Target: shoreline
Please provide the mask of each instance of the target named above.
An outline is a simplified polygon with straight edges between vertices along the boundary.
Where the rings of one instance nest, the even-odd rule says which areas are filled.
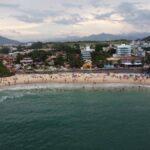
[[[118,84],[111,83],[107,83],[92,85],[94,84],[74,83],[69,83],[69,84],[64,83],[58,84],[60,83],[37,83],[35,84],[23,84],[17,85],[5,86],[1,88],[0,87],[0,92],[3,91],[11,91],[34,90],[46,89],[51,90],[69,91],[72,90],[88,90],[93,91],[97,90],[102,91],[120,91],[120,92],[125,91],[139,91],[150,90],[150,85],[146,85],[132,84],[128,84],[116,83]]]
[[[10,77],[2,78],[0,80],[0,90],[7,89],[15,88],[22,89],[25,87],[32,87],[36,89],[36,88],[44,86],[47,88],[66,89],[66,88],[70,89],[88,89],[88,88],[92,89],[109,88],[109,87],[113,88],[122,87],[120,88],[126,87],[124,88],[135,87],[150,88],[150,77],[140,74],[121,74],[111,73],[109,74],[101,73],[59,73],[57,74],[18,74],[14,76]]]

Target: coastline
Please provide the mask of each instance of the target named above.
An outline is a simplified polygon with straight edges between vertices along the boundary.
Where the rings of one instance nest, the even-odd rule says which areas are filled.
[[[124,88],[135,87],[150,88],[150,77],[140,74],[128,74],[118,73],[120,74],[112,73],[109,74],[101,73],[58,73],[56,74],[16,74],[15,76],[3,78],[0,79],[0,90],[15,89],[27,89],[31,88],[33,89],[40,88],[61,89],[99,89],[112,88],[110,89],[117,88],[121,88],[126,87]]]
[[[56,83],[38,83],[34,84],[20,84],[8,86],[1,87],[0,90],[0,91],[11,90],[9,91],[24,90],[41,89],[59,90],[107,90],[105,89],[114,90],[120,89],[124,90],[137,89],[137,90],[142,89],[150,89],[150,85],[131,84],[127,84],[117,83],[118,84],[110,83],[94,84],[88,84],[72,83],[74,84],[68,83],[60,83],[62,84]]]

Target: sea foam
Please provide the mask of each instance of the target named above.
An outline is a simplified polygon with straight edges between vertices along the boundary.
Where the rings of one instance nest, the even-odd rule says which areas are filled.
[[[150,89],[150,85],[133,84],[127,84],[123,83],[125,84],[119,83],[112,83],[96,84],[80,83],[59,83],[61,84],[57,83],[41,83],[39,84],[27,84],[17,85],[6,87],[1,88],[0,91],[13,91],[24,90],[41,89],[49,89],[53,90],[58,89],[63,90],[67,90],[84,89],[104,89],[108,90],[106,89],[122,88],[130,89],[131,88],[145,88]]]
[[[24,94],[22,93],[15,93],[14,95],[8,96],[10,95],[6,96],[2,96],[0,99],[0,103],[1,103],[6,100],[11,99],[19,98],[24,96]]]

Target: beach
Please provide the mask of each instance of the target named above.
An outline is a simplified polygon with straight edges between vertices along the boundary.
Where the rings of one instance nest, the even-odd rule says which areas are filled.
[[[50,84],[54,83],[63,84],[90,84],[94,85],[99,84],[123,84],[142,85],[150,85],[150,76],[142,74],[132,74],[114,73],[57,73],[55,74],[17,74],[13,76],[10,77],[0,78],[0,88],[7,86],[21,85],[26,84],[24,85],[33,84],[43,83]]]

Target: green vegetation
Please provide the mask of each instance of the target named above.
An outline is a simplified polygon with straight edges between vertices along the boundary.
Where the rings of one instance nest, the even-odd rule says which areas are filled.
[[[96,52],[103,51],[104,46],[105,47],[106,47],[110,46],[106,43],[102,43],[100,44],[96,44],[95,49]]]
[[[146,51],[150,51],[150,47],[146,47],[148,48],[142,48]]]
[[[112,56],[112,55],[116,53],[116,50],[112,48],[111,47],[108,51],[104,51],[103,48],[110,46],[106,43],[102,43],[100,44],[96,44],[95,49],[94,53],[93,51],[92,54],[92,61],[94,66],[97,67],[102,68],[105,66],[103,65],[107,63],[107,58]]]
[[[55,60],[54,64],[56,64],[54,65],[58,67],[59,66],[63,66],[65,61],[65,60],[62,55],[59,55]]]
[[[114,62],[108,61],[110,62],[106,61],[109,60],[106,58],[112,57],[116,52],[116,46],[114,46],[117,42],[117,44],[126,43],[128,44],[129,41],[123,40],[118,40],[114,41],[105,41],[101,42],[95,41],[91,42],[85,42],[81,41],[77,42],[54,42],[48,43],[36,42],[29,46],[20,45],[16,47],[16,51],[20,51],[21,53],[16,56],[18,57],[15,57],[15,64],[20,64],[20,61],[24,59],[29,57],[29,59],[31,58],[32,60],[27,62],[25,61],[20,65],[16,65],[21,67],[19,68],[22,69],[26,68],[37,69],[46,69],[48,70],[52,68],[61,68],[62,66],[68,68],[80,68],[84,66],[86,62],[83,61],[81,54],[81,49],[83,49],[87,44],[88,43],[91,47],[91,49],[95,49],[96,50],[91,53],[92,60],[91,58],[93,68],[102,68],[107,64],[114,64]],[[146,47],[145,51],[147,51],[147,55],[146,56],[143,60],[143,64],[150,64],[150,57],[148,53],[150,49]],[[0,49],[1,54],[2,53],[6,53],[7,54],[10,50],[6,47],[4,47]],[[115,62],[115,64],[121,65],[121,61],[117,61],[119,62]],[[29,49],[31,50],[29,51],[25,51]],[[134,61],[131,62],[134,63]]]
[[[96,51],[92,53],[92,61],[94,66],[97,67],[102,68],[104,65],[106,61],[106,59],[110,56],[106,53],[104,52],[96,52]]]
[[[81,58],[81,53],[79,44],[74,44],[73,46],[68,49],[67,48],[66,54],[67,52],[67,60],[70,65],[71,68],[81,68],[83,64],[83,62]]]
[[[23,58],[24,57],[20,54],[18,54],[16,58],[16,59],[15,63],[18,64],[20,64],[20,62]]]
[[[147,37],[142,40],[146,41],[150,41],[150,36]]]
[[[11,51],[10,50],[8,47],[4,47],[0,49],[0,53],[3,54],[7,54]]]
[[[48,57],[48,56],[52,54],[50,52],[46,52],[41,50],[35,50],[27,55],[29,56],[27,57],[31,57],[35,63],[36,61],[40,62],[43,61],[41,62],[45,62],[45,61]]]
[[[72,44],[74,43],[69,44],[71,43],[67,44],[69,43],[55,43],[53,46],[53,47],[55,50],[56,51],[61,51],[66,54],[66,58],[62,58],[59,56],[56,60],[55,64],[63,65],[65,62],[69,64],[71,68],[81,68],[83,64],[83,62],[81,58],[80,45],[76,43]]]
[[[16,48],[18,49],[15,51],[23,51],[24,48],[25,50],[25,47],[20,45],[19,44]]]
[[[71,68],[81,68],[83,66],[83,62],[81,58],[80,54],[69,54],[68,57],[68,61],[70,65]]]
[[[43,47],[43,43],[41,42],[35,42],[37,43],[33,43],[30,48],[33,49],[41,49]]]
[[[146,64],[150,64],[150,54],[146,54],[145,61]]]
[[[0,77],[4,77],[11,76],[13,74],[2,64],[4,63],[0,62]]]

